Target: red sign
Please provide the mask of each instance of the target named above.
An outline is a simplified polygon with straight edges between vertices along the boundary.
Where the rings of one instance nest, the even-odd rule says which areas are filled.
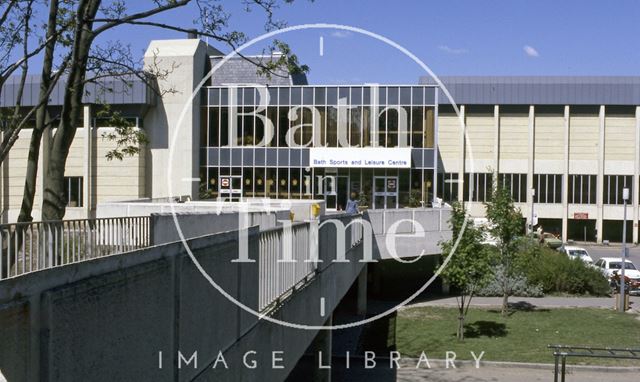
[[[588,214],[589,213],[583,212],[577,212],[575,213],[574,214],[574,219],[577,220],[585,220],[589,219]]]
[[[395,191],[396,187],[396,180],[394,179],[388,179],[387,182],[387,187],[390,191],[391,190]]]
[[[230,185],[230,179],[228,178],[221,178],[221,187],[226,188],[228,188]]]

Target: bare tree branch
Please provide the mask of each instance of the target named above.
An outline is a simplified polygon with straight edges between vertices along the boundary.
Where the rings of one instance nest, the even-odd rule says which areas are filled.
[[[156,8],[126,16],[119,19],[93,19],[92,22],[105,22],[105,24],[99,27],[93,31],[93,35],[98,35],[103,32],[119,25],[132,21],[142,19],[173,9],[187,5],[191,0],[182,0],[178,1],[171,1],[164,5],[159,6]]]

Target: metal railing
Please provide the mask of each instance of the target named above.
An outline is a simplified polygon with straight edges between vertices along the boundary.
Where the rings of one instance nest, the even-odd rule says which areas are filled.
[[[146,247],[150,245],[150,221],[149,216],[143,217],[125,217],[75,220],[67,220],[52,222],[40,222],[5,224],[0,225],[0,280],[36,271],[124,252]]]
[[[597,347],[572,346],[562,345],[548,345],[548,348],[553,349],[554,361],[554,382],[558,382],[558,377],[560,376],[560,381],[565,382],[566,368],[566,361],[567,357],[584,358],[605,358],[628,359],[640,360],[640,348],[619,348]]]
[[[315,273],[318,267],[317,261],[318,251],[317,239],[318,231],[318,223],[309,222],[288,225],[277,227],[260,232],[259,241],[259,310],[264,311],[288,296],[299,286],[304,285]]]

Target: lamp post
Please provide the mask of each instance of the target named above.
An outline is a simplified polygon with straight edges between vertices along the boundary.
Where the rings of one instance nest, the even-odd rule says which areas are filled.
[[[531,208],[530,227],[530,232],[532,237],[533,237],[534,229],[534,209],[535,191],[536,191],[535,188],[531,188]]]
[[[623,230],[621,262],[620,285],[619,312],[625,312],[625,279],[626,257],[626,232],[627,210],[627,202],[629,198],[629,188],[623,188]]]

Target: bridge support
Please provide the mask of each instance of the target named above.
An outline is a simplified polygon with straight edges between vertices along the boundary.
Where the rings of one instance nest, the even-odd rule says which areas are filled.
[[[365,264],[358,277],[357,281],[358,285],[357,298],[357,315],[366,315],[367,311],[367,292],[368,270],[368,264]]]
[[[313,341],[311,347],[314,360],[312,382],[331,382],[331,369],[332,347],[332,330],[320,330]],[[329,316],[324,325],[327,326],[332,326],[332,316]]]

